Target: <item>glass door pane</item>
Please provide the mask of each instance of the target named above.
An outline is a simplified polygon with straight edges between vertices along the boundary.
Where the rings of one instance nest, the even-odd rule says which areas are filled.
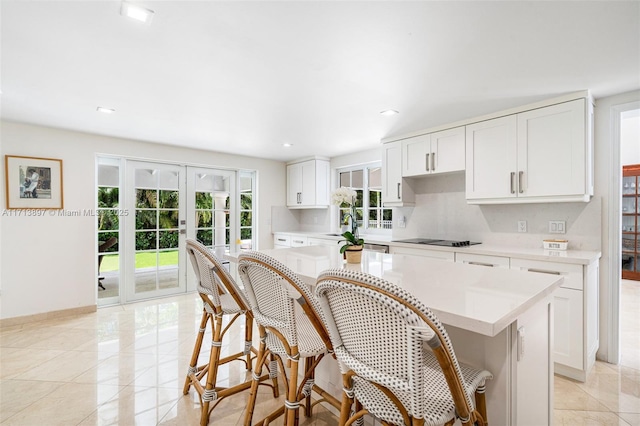
[[[121,269],[120,243],[122,239],[120,233],[121,225],[127,213],[121,206],[120,195],[121,191],[120,180],[120,159],[115,158],[99,157],[97,161],[97,209],[96,213],[97,227],[97,248],[98,302],[99,306],[117,303],[120,299]]]
[[[187,167],[187,210],[193,219],[188,223],[187,234],[189,238],[193,238],[210,248],[220,257],[229,252],[237,249],[240,236],[238,229],[236,185],[236,172],[232,171],[193,167]],[[196,289],[192,274],[189,274],[188,289]]]
[[[183,167],[177,166],[129,161],[127,171],[129,198],[133,213],[129,222],[128,235],[132,236],[128,259],[129,271],[128,278],[128,300],[134,300],[178,293],[186,291],[186,284],[182,265],[184,261],[181,248],[184,243],[184,236],[180,231],[186,228],[184,216],[184,190]]]

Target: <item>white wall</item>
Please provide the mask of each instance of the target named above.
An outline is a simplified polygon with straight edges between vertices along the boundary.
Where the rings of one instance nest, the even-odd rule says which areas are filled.
[[[620,132],[621,134],[621,146],[620,146],[622,165],[629,165],[640,164],[640,110],[633,110],[623,115]]]
[[[1,216],[0,233],[1,237],[0,279],[2,283],[2,292],[0,300],[0,318],[10,318],[47,312],[96,305],[97,294],[96,275],[96,241],[94,217],[51,216],[47,213],[44,217]],[[257,170],[258,180],[258,246],[264,248],[272,247],[272,237],[270,233],[271,206],[285,204],[286,167],[282,162],[155,144],[2,121],[0,131],[0,154],[55,158],[63,160],[64,210],[95,209],[95,165],[96,153],[178,163],[238,169]],[[4,196],[0,201],[4,207]]]

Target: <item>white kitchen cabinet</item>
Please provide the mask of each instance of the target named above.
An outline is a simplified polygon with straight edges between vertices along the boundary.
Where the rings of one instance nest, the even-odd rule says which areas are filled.
[[[290,208],[328,208],[330,201],[330,197],[329,184],[330,186],[329,172],[330,164],[328,160],[316,159],[309,160],[291,163],[287,164],[287,206]]]
[[[468,202],[478,204],[487,203],[588,201],[593,193],[592,155],[592,103],[588,97],[574,100],[475,123],[466,126],[466,197]]]
[[[465,127],[462,126],[442,131],[418,136],[406,139],[402,141],[402,177],[411,177],[465,170]]]
[[[390,207],[415,206],[415,196],[413,190],[409,185],[402,177],[402,141],[397,141],[384,144],[382,148],[382,179],[383,183],[382,194],[382,201],[385,207]]]
[[[598,261],[585,265],[554,262],[539,261],[511,258],[511,268],[563,276],[564,281],[561,287],[554,294],[554,367],[555,373],[585,382],[588,370],[595,364],[595,355],[599,345],[598,328]]]
[[[474,254],[455,252],[455,261],[459,263],[464,263],[472,265],[482,266],[489,267],[495,267],[509,269],[510,267],[510,258],[506,257]]]
[[[335,239],[328,239],[320,238],[309,237],[307,240],[308,245],[312,246],[315,245],[319,245],[335,247],[339,247],[337,244],[337,240]]]

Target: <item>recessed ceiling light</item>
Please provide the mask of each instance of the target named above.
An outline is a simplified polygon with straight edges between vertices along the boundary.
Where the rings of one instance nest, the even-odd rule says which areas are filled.
[[[396,110],[390,109],[389,110],[385,110],[380,112],[380,114],[388,116],[394,115],[400,113]]]
[[[103,107],[98,106],[100,107],[97,107],[97,111],[103,113],[107,114],[111,114],[115,112],[115,109]]]
[[[154,11],[136,5],[125,1],[121,2],[121,9],[120,11],[121,15],[137,20],[146,24],[150,24],[154,14]]]
[[[282,146],[286,148],[292,147],[293,145],[294,144],[287,143],[283,143]]]

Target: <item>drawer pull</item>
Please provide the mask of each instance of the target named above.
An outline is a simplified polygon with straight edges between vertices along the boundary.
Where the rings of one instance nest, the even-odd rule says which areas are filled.
[[[543,273],[547,274],[556,275],[561,275],[561,273],[557,271],[552,271],[540,269],[530,268],[529,267],[528,271],[533,272]]]
[[[428,152],[426,155],[426,171],[430,171],[429,160],[430,155]]]
[[[469,265],[473,265],[489,267],[495,267],[495,265],[488,263],[473,261],[469,261],[468,263]]]
[[[287,239],[279,238],[276,240],[280,241],[285,242],[286,240]]]
[[[511,194],[515,194],[515,186],[514,182],[515,178],[515,172],[511,172],[510,175],[510,192]]]

